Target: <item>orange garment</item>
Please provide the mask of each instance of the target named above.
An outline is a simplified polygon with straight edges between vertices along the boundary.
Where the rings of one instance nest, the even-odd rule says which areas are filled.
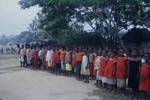
[[[115,66],[116,60],[116,58],[109,58],[108,62],[107,63],[106,68],[104,74],[107,78],[113,79],[114,78],[114,74],[116,70]]]
[[[150,73],[150,66],[146,64],[142,64],[140,76],[141,76],[140,86],[139,84],[140,91],[141,90],[146,92],[150,92],[150,77],[148,77],[146,76],[148,76]],[[147,77],[146,79],[145,77],[146,77]]]
[[[60,51],[56,51],[55,60],[56,58],[56,63],[59,63],[60,59]]]
[[[82,58],[84,54],[83,52],[80,52],[76,54],[76,60],[77,62],[82,61]]]
[[[66,60],[65,59],[66,52],[65,51],[61,51],[60,56],[60,60],[62,61]]]
[[[104,74],[106,66],[108,61],[108,57],[102,57],[101,60],[100,67],[99,76],[103,76],[104,78]]]
[[[127,62],[127,58],[125,57],[118,57],[117,59],[117,63],[115,64],[117,64],[116,68],[117,66],[116,71],[116,78],[124,79],[125,77],[126,72],[127,68],[126,64]]]

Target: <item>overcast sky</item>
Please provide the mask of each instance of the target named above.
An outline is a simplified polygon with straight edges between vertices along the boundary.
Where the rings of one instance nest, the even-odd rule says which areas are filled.
[[[37,13],[39,10],[39,8],[35,7],[29,8],[31,9],[25,9],[27,10],[20,9],[20,5],[18,5],[18,1],[20,0],[0,0],[0,35],[4,34],[7,35],[11,35],[15,34],[14,35],[18,34],[23,31],[27,30],[28,25],[30,24],[35,17]]]

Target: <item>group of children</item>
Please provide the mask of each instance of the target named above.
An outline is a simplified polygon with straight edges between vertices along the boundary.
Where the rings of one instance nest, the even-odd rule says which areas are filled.
[[[149,95],[150,91],[150,53],[144,53],[138,52],[138,50],[134,48],[134,49],[129,50],[129,52],[125,52],[125,51],[121,49],[117,50],[99,49],[88,48],[78,47],[79,48],[73,47],[68,47],[48,46],[50,45],[44,46],[32,46],[26,45],[28,46],[23,46],[18,50],[21,66],[36,69],[48,70],[52,73],[69,76],[74,76],[79,80],[81,80],[85,82],[85,83],[89,83],[89,80],[94,80],[97,82],[94,84],[101,88],[104,88],[110,91],[115,91],[124,92],[128,89],[132,89],[132,94],[134,97],[138,96],[139,91],[141,91],[143,97],[145,97]]]

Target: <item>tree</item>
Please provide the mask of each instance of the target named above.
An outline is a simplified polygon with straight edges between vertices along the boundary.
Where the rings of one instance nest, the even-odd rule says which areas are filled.
[[[19,3],[24,9],[36,5],[40,6],[42,9],[41,13],[39,13],[39,22],[40,24],[38,28],[43,30],[49,34],[54,38],[57,40],[61,39],[65,39],[66,36],[72,36],[70,32],[76,33],[86,33],[97,34],[105,39],[105,41],[103,40],[103,46],[105,46],[104,44],[108,44],[107,46],[117,47],[119,46],[123,47],[122,41],[121,40],[118,35],[119,31],[125,28],[125,29],[130,25],[135,25],[133,26],[140,25],[150,27],[150,1],[148,0],[21,0]],[[89,25],[91,27],[91,31],[87,32],[85,32],[84,27],[85,23]],[[64,36],[64,38],[61,37]]]

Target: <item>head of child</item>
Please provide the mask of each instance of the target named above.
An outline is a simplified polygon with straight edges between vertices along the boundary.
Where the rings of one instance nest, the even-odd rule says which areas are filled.
[[[131,49],[130,53],[131,57],[138,57],[138,50],[136,48],[132,48],[134,49]]]
[[[125,50],[121,49],[119,51],[119,56],[122,57],[124,56],[124,51]]]
[[[145,53],[143,56],[143,57],[145,61],[149,66],[150,68],[150,53]]]
[[[107,56],[107,53],[104,49],[102,52],[102,56],[105,57]]]
[[[115,51],[109,51],[108,55],[109,55],[110,58],[114,58],[115,56]]]
[[[99,50],[96,52],[97,56],[101,56],[101,51]]]
[[[144,53],[142,58],[147,61],[149,58],[149,54],[148,53]]]

